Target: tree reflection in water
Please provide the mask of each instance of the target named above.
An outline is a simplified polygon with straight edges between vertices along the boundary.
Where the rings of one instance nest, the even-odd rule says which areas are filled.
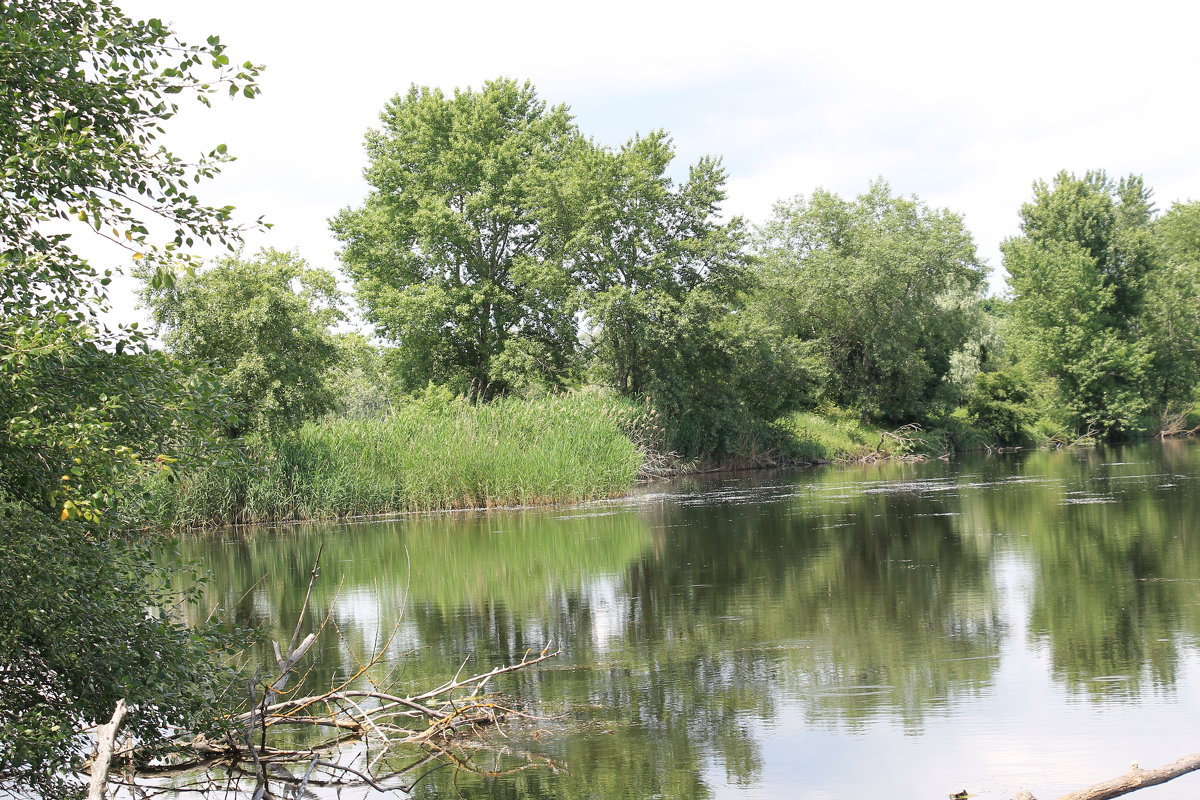
[[[354,669],[350,652],[363,652],[396,627],[391,664],[415,684],[446,672],[446,665],[498,663],[553,642],[566,653],[557,665],[513,676],[501,689],[558,720],[509,732],[519,744],[566,768],[525,771],[503,779],[466,775],[429,780],[429,795],[451,779],[472,797],[709,797],[719,786],[751,788],[763,779],[771,726],[802,719],[809,728],[867,736],[882,721],[919,737],[932,719],[958,712],[991,693],[1002,658],[1047,656],[1061,696],[1129,704],[1172,691],[1200,633],[1200,543],[1192,527],[1200,515],[1198,449],[1170,443],[1132,448],[968,458],[956,463],[907,464],[685,481],[643,497],[579,509],[459,515],[186,537],[178,550],[215,572],[208,599],[231,610],[230,623],[284,636],[302,601],[307,565],[323,541],[325,578],[314,597],[315,620],[328,612],[342,634],[323,641],[308,680],[318,687]],[[1007,596],[997,573],[1000,561],[1020,566],[1031,588],[1029,598]],[[1027,642],[1012,641],[1014,630],[1026,630]]]

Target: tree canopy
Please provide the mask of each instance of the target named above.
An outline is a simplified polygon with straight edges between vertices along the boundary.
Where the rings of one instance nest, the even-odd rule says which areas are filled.
[[[252,259],[231,257],[156,287],[150,282],[143,294],[165,332],[164,341],[169,349],[198,368],[210,370],[233,405],[225,432],[235,438],[251,431],[274,433],[292,428],[330,409],[333,399],[324,378],[339,352],[329,326],[343,318],[336,280],[330,272],[310,267],[299,255],[266,249]]]
[[[433,382],[481,400],[531,387],[558,389],[588,378],[629,396],[649,397],[671,417],[785,408],[796,394],[791,387],[747,395],[742,391],[771,368],[790,375],[780,361],[753,362],[748,356],[781,351],[752,315],[733,318],[749,282],[743,220],[720,218],[726,174],[718,158],[701,158],[679,182],[671,174],[675,148],[665,131],[636,136],[617,149],[584,138],[564,105],[548,108],[528,85],[500,79],[450,97],[435,89],[415,88],[387,104],[380,129],[367,134],[369,195],[362,208],[344,210],[331,224],[345,246],[341,256],[374,329],[396,346],[388,354],[409,392]]]
[[[565,106],[548,107],[529,84],[498,80],[448,96],[439,90],[415,87],[390,101],[381,116],[381,127],[367,134],[369,196],[362,208],[343,210],[331,223],[344,248],[341,257],[369,320],[382,337],[400,344],[399,365],[406,388],[417,389],[432,381],[481,399],[489,399],[528,379],[559,385],[573,363],[575,326],[572,290],[552,252],[547,249],[543,230],[548,189],[555,181],[577,130]]]
[[[216,35],[198,47],[179,42],[161,20],[136,21],[127,17],[109,0],[30,0],[0,5],[0,153],[4,153],[0,215],[1,255],[9,266],[0,277],[6,315],[32,309],[53,310],[104,290],[90,279],[99,278],[70,245],[71,230],[57,223],[77,221],[138,257],[159,250],[180,257],[194,241],[224,240],[235,234],[230,207],[204,206],[190,190],[198,181],[214,176],[229,157],[223,144],[195,163],[182,160],[156,143],[163,124],[178,112],[178,97],[189,93],[208,103],[208,95],[226,88],[232,94],[257,95],[257,68],[248,62],[236,68]],[[150,230],[158,222],[170,232],[159,240]]]
[[[644,137],[636,136],[616,151],[593,145],[577,149],[578,156],[570,165],[570,179],[555,197],[556,207],[568,210],[560,226],[566,263],[578,292],[590,349],[601,379],[626,394],[637,396],[651,390],[670,356],[665,351],[687,317],[683,307],[691,302],[695,311],[701,293],[719,304],[730,299],[745,286],[744,225],[741,219],[721,222],[718,209],[725,198],[726,173],[717,159],[705,158],[690,167],[687,181],[677,185],[666,173],[674,158],[674,148],[667,134],[659,130]]]
[[[818,371],[823,399],[880,420],[909,421],[926,417],[950,370],[952,357],[969,339],[985,272],[961,217],[946,210],[932,210],[918,200],[899,197],[880,179],[852,201],[823,190],[776,205],[773,217],[759,232],[760,267],[764,301],[777,310],[792,333],[803,342]]]
[[[1149,392],[1151,400],[1163,411],[1184,409],[1199,400],[1197,393],[1200,388],[1200,202],[1175,203],[1170,210],[1154,222],[1153,228],[1161,261],[1160,266],[1149,276],[1143,313],[1145,334],[1149,340],[1153,355]]]
[[[206,206],[190,191],[196,181],[212,176],[226,158],[223,145],[195,163],[185,162],[157,144],[162,126],[177,111],[176,96],[206,97],[219,89],[252,97],[257,91],[253,64],[235,68],[216,36],[196,47],[180,42],[160,20],[132,21],[108,0],[29,0],[0,6],[0,261],[0,518],[0,781],[0,785],[59,798],[77,791],[65,769],[80,752],[88,724],[109,718],[117,698],[130,702],[129,731],[152,738],[168,723],[185,722],[207,698],[211,665],[202,657],[203,641],[157,610],[167,603],[147,558],[115,532],[120,523],[112,509],[139,471],[167,465],[197,417],[214,410],[204,392],[160,354],[152,354],[136,325],[110,330],[98,320],[112,274],[89,265],[73,245],[75,235],[103,236],[134,256],[181,257],[195,240],[236,241],[230,208]]]
[[[1003,242],[1002,249],[1013,297],[1009,334],[1018,358],[1026,362],[1052,396],[1046,401],[1060,412],[1068,427],[1083,426],[1105,434],[1135,428],[1148,403],[1144,394],[1152,356],[1149,341],[1140,335],[1140,322],[1146,288],[1157,262],[1151,226],[1153,210],[1149,191],[1135,175],[1114,182],[1100,170],[1078,177],[1061,171],[1050,185],[1041,180],[1034,184],[1034,200],[1021,208],[1022,235]]]

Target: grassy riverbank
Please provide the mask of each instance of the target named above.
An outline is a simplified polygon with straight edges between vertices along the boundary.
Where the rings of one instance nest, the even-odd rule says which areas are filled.
[[[509,398],[480,406],[453,399],[416,400],[381,418],[327,418],[272,439],[249,437],[240,444],[240,458],[214,466],[153,475],[133,516],[151,525],[171,528],[376,515],[409,511],[572,503],[620,495],[630,490],[639,476],[660,476],[676,470],[784,466],[831,462],[877,461],[895,457],[934,456],[973,446],[970,429],[903,429],[892,431],[863,424],[853,413],[836,409],[792,413],[772,424],[743,422],[719,433],[725,447],[719,455],[685,459],[667,451],[670,425],[642,406],[607,393],[582,391],[533,400]]]
[[[873,461],[905,457],[937,457],[965,450],[983,449],[986,443],[994,443],[994,437],[968,424],[964,418],[954,415],[927,426],[909,425],[887,428],[865,424],[853,413],[840,409],[825,409],[820,413],[813,411],[794,412],[776,423],[784,433],[795,459],[804,462],[850,462]]]
[[[405,511],[575,502],[622,494],[633,486],[644,458],[627,434],[640,415],[640,407],[611,396],[577,393],[531,401],[509,399],[481,406],[458,402],[408,405],[385,419],[331,419],[310,423],[278,440],[249,438],[244,445],[245,464],[183,471],[172,481],[161,475],[152,477],[141,516],[159,525],[173,527],[343,517]]]

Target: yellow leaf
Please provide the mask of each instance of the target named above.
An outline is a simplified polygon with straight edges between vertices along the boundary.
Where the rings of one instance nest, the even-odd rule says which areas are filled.
[[[66,521],[69,517],[69,513],[68,509],[64,507],[60,515],[60,521]]]
[[[136,253],[132,256],[134,260],[141,260],[144,258],[144,254],[140,253]]]

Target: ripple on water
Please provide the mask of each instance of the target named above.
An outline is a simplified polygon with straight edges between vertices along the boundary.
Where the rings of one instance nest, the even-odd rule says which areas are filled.
[[[956,491],[959,487],[956,481],[941,478],[911,481],[868,482],[864,484],[864,493],[871,494],[895,494]]]
[[[808,690],[805,694],[815,697],[849,697],[879,695],[886,694],[895,691],[896,687],[892,685],[848,685],[822,689]]]

